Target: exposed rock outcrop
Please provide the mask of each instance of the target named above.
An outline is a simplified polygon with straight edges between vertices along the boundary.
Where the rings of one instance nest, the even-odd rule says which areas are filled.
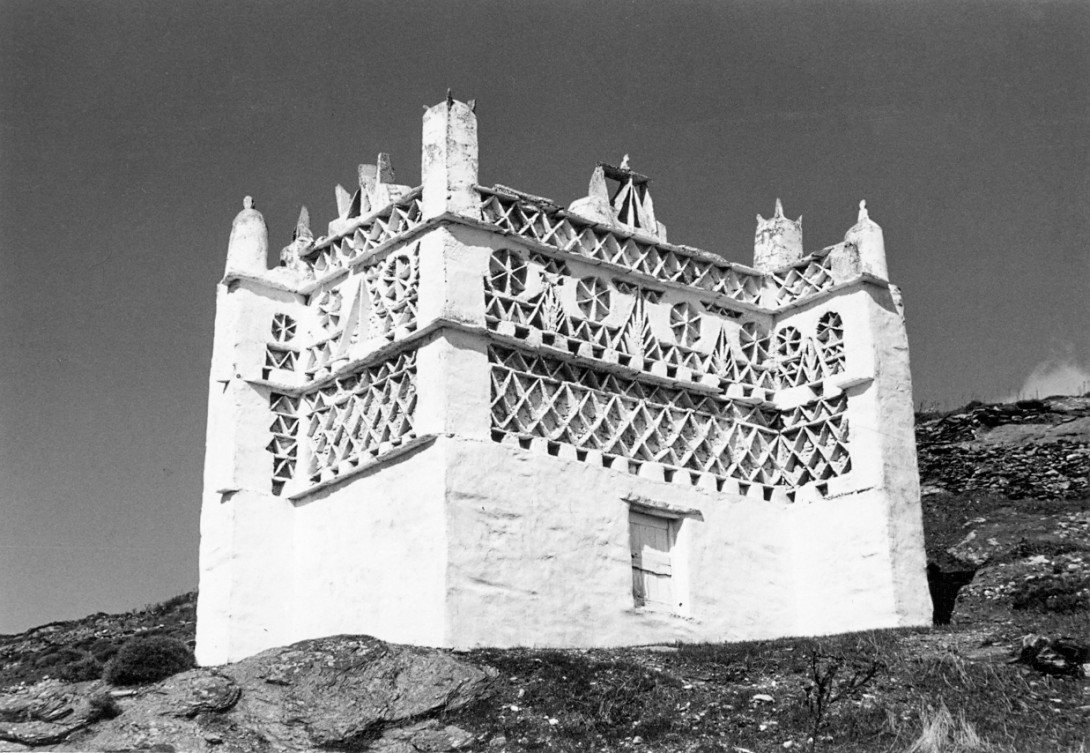
[[[5,742],[28,746],[41,746],[59,742],[100,719],[116,714],[118,709],[101,681],[68,685],[57,680],[47,680],[33,686],[0,696],[0,750],[18,750],[22,749],[5,746]]]
[[[1060,676],[1084,677],[1090,665],[1090,648],[1084,643],[1068,637],[1050,637],[1031,633],[1023,638],[1021,651],[1016,661],[1028,665],[1045,674]]]
[[[1050,398],[998,405],[971,405],[947,415],[921,415],[917,417],[917,437],[921,480],[935,488],[955,494],[974,492],[1000,494],[1010,499],[1077,499],[1090,495],[1090,396]]]
[[[454,750],[467,744],[473,736],[436,718],[488,696],[493,675],[441,650],[389,644],[367,636],[339,636],[303,642],[265,652],[229,666],[190,670],[156,684],[110,693],[100,681],[67,685],[51,680],[0,697],[0,741],[55,750],[127,750],[226,751],[373,750],[394,753]],[[115,700],[117,716],[107,720],[111,710],[103,698]]]

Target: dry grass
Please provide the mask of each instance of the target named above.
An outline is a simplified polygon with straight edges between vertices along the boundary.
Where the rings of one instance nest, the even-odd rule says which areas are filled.
[[[923,728],[919,736],[904,753],[1006,753],[1009,749],[1001,749],[985,741],[965,718],[964,713],[959,711],[956,719],[950,712],[944,702],[936,709],[920,709],[920,721]]]

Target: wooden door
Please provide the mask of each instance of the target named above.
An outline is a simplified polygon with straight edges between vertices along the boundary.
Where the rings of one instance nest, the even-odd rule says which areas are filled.
[[[637,606],[673,608],[671,581],[672,574],[671,555],[674,534],[671,520],[632,511],[629,517],[634,599]]]

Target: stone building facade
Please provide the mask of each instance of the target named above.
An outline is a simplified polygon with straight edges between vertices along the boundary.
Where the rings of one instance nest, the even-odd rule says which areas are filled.
[[[272,646],[321,635],[364,632],[390,641],[445,646],[600,646],[668,641],[722,641],[929,623],[931,611],[925,578],[907,341],[898,291],[888,283],[882,232],[861,206],[858,222],[838,245],[804,255],[800,220],[758,217],[753,267],[667,241],[644,177],[623,164],[597,166],[587,196],[568,207],[502,186],[479,186],[475,108],[449,98],[424,114],[421,186],[397,185],[387,157],[360,168],[358,190],[336,189],[339,215],[316,239],[305,210],[278,267],[268,270],[266,224],[248,198],[232,229],[225,276],[218,288],[201,535],[197,654],[203,664],[235,660]]]

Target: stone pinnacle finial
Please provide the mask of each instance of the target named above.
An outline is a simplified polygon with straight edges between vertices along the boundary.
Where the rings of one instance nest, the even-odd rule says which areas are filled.
[[[478,159],[477,119],[468,104],[455,100],[452,91],[448,90],[447,98],[426,111],[423,119],[421,165],[422,205],[424,216],[429,219],[447,212],[480,218],[480,199],[475,190],[478,179]]]
[[[377,182],[391,184],[396,180],[395,173],[389,153],[379,153],[377,158],[376,173]]]
[[[226,262],[226,274],[245,274],[250,275],[264,273],[267,269],[267,249],[268,239],[267,228],[262,214],[255,209],[252,196],[246,195],[243,201],[243,208],[233,221]]]
[[[629,159],[629,155],[626,153],[623,158],[619,167],[619,169],[624,170],[630,170]]]
[[[302,205],[293,238],[293,240],[301,239],[312,240],[313,236],[310,226],[310,220],[308,208],[304,205]]]
[[[877,223],[870,219],[865,200],[859,202],[859,210],[856,224],[847,232],[844,238],[845,242],[855,245],[858,251],[862,271],[881,279],[888,280],[888,272],[884,242],[884,235],[882,229]]]
[[[774,214],[767,220],[758,214],[754,251],[754,267],[763,272],[769,272],[800,260],[803,256],[802,217],[797,220],[791,220],[785,217],[781,198],[775,200]]]

